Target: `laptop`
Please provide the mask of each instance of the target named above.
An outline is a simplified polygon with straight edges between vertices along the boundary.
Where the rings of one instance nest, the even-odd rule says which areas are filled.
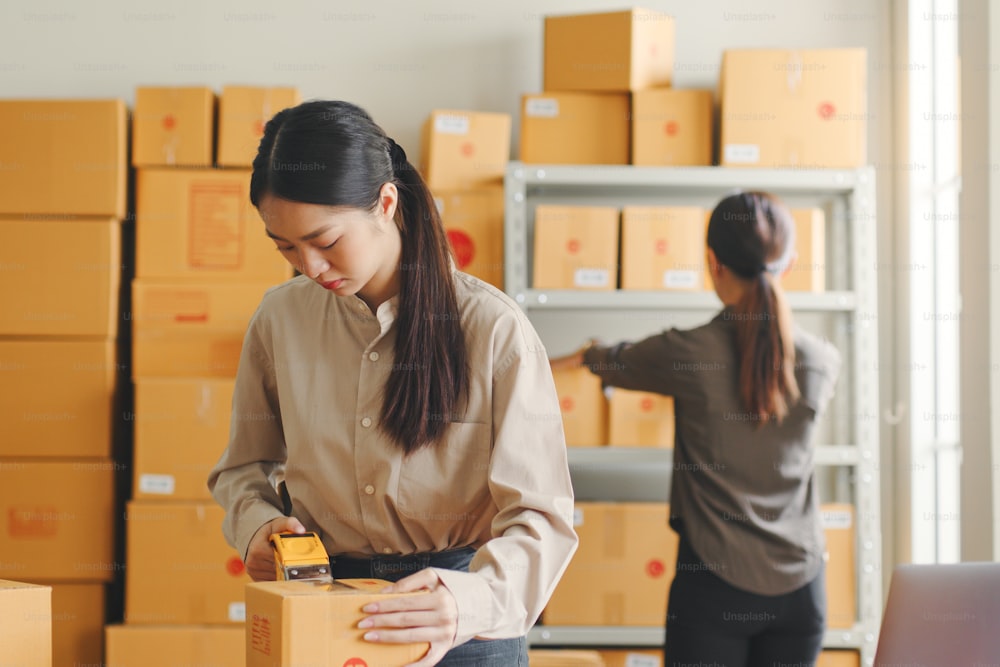
[[[924,565],[912,564],[897,566],[893,572],[874,662],[874,667],[894,667],[904,665],[927,667],[1000,667],[1000,563],[984,562]]]

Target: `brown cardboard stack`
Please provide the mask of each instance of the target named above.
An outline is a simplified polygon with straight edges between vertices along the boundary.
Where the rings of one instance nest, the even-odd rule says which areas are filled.
[[[32,648],[47,653],[56,665],[101,663],[106,586],[121,568],[115,561],[114,473],[121,469],[113,457],[119,308],[118,299],[122,261],[120,221],[126,217],[127,111],[122,100],[0,100],[0,160],[6,165],[0,186],[0,304],[0,413],[5,433],[0,443],[0,509],[7,525],[0,535],[0,577],[41,584],[51,588],[51,610],[38,612],[51,627],[51,636]]]
[[[511,117],[507,114],[448,110],[434,110],[426,120],[422,129],[420,171],[432,193],[451,245],[457,268],[503,289],[503,226],[504,218],[503,179],[510,152]]]

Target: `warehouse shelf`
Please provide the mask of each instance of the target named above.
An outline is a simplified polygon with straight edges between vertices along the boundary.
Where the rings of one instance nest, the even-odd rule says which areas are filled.
[[[570,309],[574,308],[633,309],[711,310],[716,311],[721,308],[721,303],[715,294],[710,292],[683,292],[616,290],[612,291],[556,290],[526,289],[513,295],[516,301],[525,308],[535,308]],[[832,291],[820,293],[788,292],[787,297],[790,308],[799,311],[822,311],[849,312],[857,309],[857,300],[853,293],[844,291]]]
[[[661,647],[665,640],[665,629],[660,627],[590,626],[551,626],[537,625],[529,631],[528,642],[534,648],[570,646],[577,647]],[[866,636],[862,627],[858,625],[852,628],[826,630],[823,644],[825,649],[862,649],[869,640]]]
[[[646,447],[602,446],[600,447],[567,447],[570,468],[580,468],[592,466],[604,469],[617,466],[633,468],[639,466],[660,465],[671,466],[673,450],[668,448]],[[849,445],[819,445],[815,451],[815,462],[819,465],[857,465],[861,459],[858,446]]]

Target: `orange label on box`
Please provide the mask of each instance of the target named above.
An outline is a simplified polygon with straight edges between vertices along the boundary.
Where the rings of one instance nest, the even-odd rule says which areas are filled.
[[[193,183],[189,195],[190,204],[189,225],[189,264],[194,267],[213,268],[236,268],[242,265],[242,224],[243,188],[237,184],[213,183]]]
[[[55,537],[57,530],[58,509],[50,506],[41,506],[37,507],[11,507],[8,511],[8,536],[16,538],[42,538]]]
[[[251,650],[256,651],[265,655],[271,655],[271,624],[269,618],[254,614],[250,631],[251,635]]]
[[[149,294],[149,312],[159,315],[149,319],[172,319],[176,322],[208,322],[210,306],[208,293],[201,291],[193,291],[170,290],[168,291],[154,291]]]

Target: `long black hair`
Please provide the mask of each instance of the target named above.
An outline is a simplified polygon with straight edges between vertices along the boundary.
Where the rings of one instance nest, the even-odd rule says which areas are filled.
[[[771,419],[781,421],[800,394],[794,373],[795,357],[791,313],[777,278],[788,265],[794,246],[795,227],[790,212],[775,196],[761,192],[745,192],[726,197],[714,209],[709,220],[707,243],[719,262],[748,284],[742,298],[733,308],[740,359],[739,385],[743,406],[761,425]]]
[[[439,440],[459,409],[459,404],[469,385],[466,347],[452,275],[451,248],[429,189],[404,152],[362,109],[344,101],[310,101],[277,113],[266,125],[253,166],[249,198],[257,208],[266,194],[297,202],[373,210],[379,201],[382,185],[392,182],[400,192],[395,221],[402,238],[399,305],[393,369],[384,390],[381,425],[398,446],[408,453]]]

